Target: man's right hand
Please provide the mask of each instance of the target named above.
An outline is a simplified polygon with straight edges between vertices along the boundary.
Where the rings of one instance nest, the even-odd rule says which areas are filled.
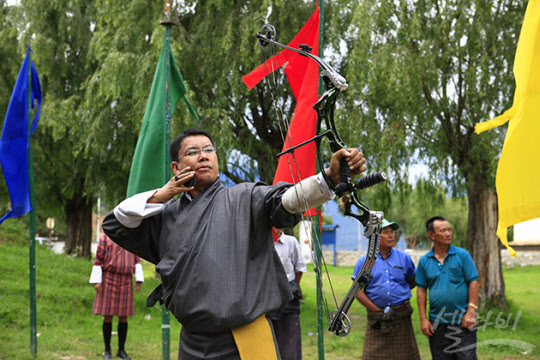
[[[433,327],[429,319],[426,318],[421,320],[421,330],[424,335],[429,336],[433,335],[434,331]]]
[[[97,293],[100,293],[102,290],[102,284],[100,283],[96,283],[95,285],[95,289]]]
[[[195,176],[195,172],[191,170],[190,166],[183,169],[181,174],[176,175],[169,180],[163,187],[157,190],[154,194],[147,202],[150,203],[165,203],[173,198],[180,193],[192,190],[195,187],[187,187],[183,185]],[[184,171],[189,171],[185,173]]]

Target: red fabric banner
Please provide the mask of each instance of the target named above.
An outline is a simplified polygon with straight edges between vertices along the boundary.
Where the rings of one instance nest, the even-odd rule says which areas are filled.
[[[244,83],[251,89],[263,78],[284,65],[284,70],[297,103],[284,143],[282,152],[314,137],[316,133],[317,114],[313,107],[318,98],[319,67],[316,62],[306,57],[287,49],[286,48],[242,78]],[[316,170],[316,144],[312,142],[295,150],[294,155],[288,154],[280,157],[273,183],[281,181],[292,183],[297,183],[300,179],[304,179],[315,174]],[[300,44],[305,44],[312,47],[311,54],[319,55],[319,6],[290,43],[287,45],[298,49]],[[315,215],[313,209],[305,215]]]

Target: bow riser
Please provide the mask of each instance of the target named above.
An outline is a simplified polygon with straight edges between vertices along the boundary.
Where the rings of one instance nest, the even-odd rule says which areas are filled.
[[[369,216],[371,219],[370,225],[373,229],[369,242],[369,247],[366,258],[349,291],[337,311],[333,312],[333,316],[329,320],[329,326],[328,330],[339,336],[346,336],[350,331],[350,327],[347,322],[351,323],[346,315],[359,291],[365,288],[370,282],[372,277],[371,273],[378,255],[382,226],[382,220],[384,216],[381,212],[370,211]]]

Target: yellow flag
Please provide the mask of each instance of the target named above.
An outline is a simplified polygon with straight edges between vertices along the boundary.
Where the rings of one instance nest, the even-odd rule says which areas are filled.
[[[530,0],[526,12],[516,53],[513,71],[516,82],[516,90],[514,96],[513,106],[500,116],[487,122],[476,124],[477,133],[499,126],[509,121],[508,128],[496,175],[496,186],[498,195],[499,211],[499,219],[497,234],[501,241],[508,249],[512,256],[516,257],[516,252],[508,246],[507,235],[507,228],[515,224],[540,217],[540,0]]]

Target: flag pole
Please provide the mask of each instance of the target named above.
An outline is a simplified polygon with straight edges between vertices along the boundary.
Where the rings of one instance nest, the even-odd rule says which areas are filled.
[[[31,209],[29,213],[29,238],[30,242],[29,255],[29,271],[30,293],[30,346],[31,354],[35,356],[37,355],[37,321],[36,298],[36,267],[35,262],[36,258],[35,251],[35,240],[36,218],[34,207],[35,201],[34,180],[33,151],[31,138],[32,118],[31,114],[32,104],[32,74],[30,42],[30,38],[28,41],[28,84],[28,107],[27,114],[29,123],[28,140],[29,147],[28,154],[29,189]]]
[[[167,53],[166,60],[166,109],[165,116],[166,138],[164,152],[167,154],[170,143],[170,130],[171,108],[170,81],[171,69],[170,57]],[[162,306],[162,360],[170,360],[170,314],[163,304]],[[171,11],[170,3],[166,0],[165,9],[165,18],[159,23],[164,26],[166,30],[166,46],[167,52],[170,51],[170,27],[176,23],[170,19]],[[163,165],[163,184],[168,181],[170,174],[170,165],[166,160]],[[168,158],[166,154],[164,159]]]
[[[322,259],[322,245],[321,222],[322,206],[318,206],[316,213],[316,226],[314,230],[317,234],[314,238],[318,243],[315,247],[316,254],[315,255],[316,265],[317,289],[317,324],[318,360],[325,360],[324,347],[324,334],[326,327],[326,323],[322,320],[324,319],[323,312],[322,275],[321,263]],[[319,57],[324,59],[323,50],[324,18],[324,0],[316,0],[319,4],[320,13],[319,16]],[[319,78],[319,95],[322,95],[324,91],[323,82]],[[319,168],[319,161],[317,161],[317,173],[323,170]]]

